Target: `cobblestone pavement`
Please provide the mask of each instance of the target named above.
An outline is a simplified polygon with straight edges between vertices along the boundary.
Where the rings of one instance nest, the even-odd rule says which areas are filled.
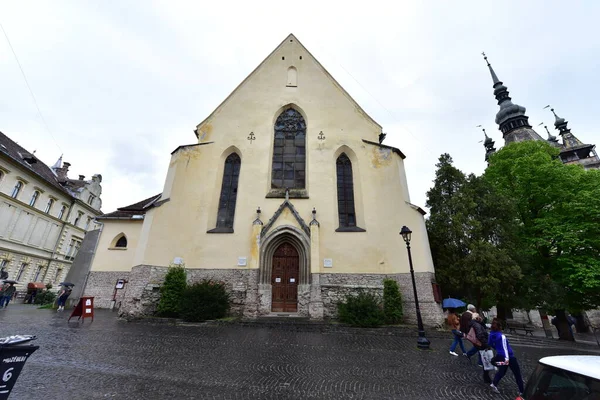
[[[15,304],[0,312],[0,336],[15,334],[37,334],[40,348],[28,361],[11,395],[11,400],[56,399],[382,399],[514,399],[517,389],[510,371],[500,384],[501,395],[491,393],[490,388],[482,382],[481,369],[462,357],[452,357],[447,353],[451,338],[442,333],[431,333],[432,351],[417,350],[415,335],[407,332],[394,335],[374,334],[353,329],[339,329],[334,332],[323,332],[287,326],[244,326],[237,324],[223,325],[179,326],[118,321],[114,313],[97,309],[95,322],[67,324],[68,312],[61,313]],[[600,354],[598,347],[510,337],[525,376],[529,376],[539,357],[560,354]]]

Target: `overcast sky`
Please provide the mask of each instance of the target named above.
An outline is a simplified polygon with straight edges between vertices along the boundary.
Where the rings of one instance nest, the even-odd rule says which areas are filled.
[[[485,51],[501,80],[507,85],[514,102],[526,107],[530,122],[544,138],[543,121],[553,129],[553,116],[542,107],[551,104],[583,142],[600,144],[599,128],[600,90],[600,2],[523,1],[469,2],[398,1],[362,3],[318,1],[286,2],[114,1],[17,1],[0,3],[0,20],[19,59],[52,135],[43,124],[5,37],[0,31],[0,130],[51,166],[61,154],[72,164],[70,176],[103,174],[103,212],[109,212],[162,191],[171,151],[181,144],[195,143],[194,129],[289,33],[293,33],[353,97],[389,133],[385,143],[400,148],[407,156],[405,161],[412,203],[424,206],[440,153],[449,152],[461,170],[480,174],[485,169],[482,133],[476,125],[482,124],[499,147],[504,143],[494,119],[498,107],[493,96],[492,82],[480,52]]]

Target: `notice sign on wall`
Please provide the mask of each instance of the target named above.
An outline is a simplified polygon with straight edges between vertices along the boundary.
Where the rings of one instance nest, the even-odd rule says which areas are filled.
[[[245,257],[238,257],[238,266],[246,266],[247,264],[247,258]]]
[[[333,262],[332,259],[325,258],[324,261],[324,267],[329,268],[330,268],[333,266]]]

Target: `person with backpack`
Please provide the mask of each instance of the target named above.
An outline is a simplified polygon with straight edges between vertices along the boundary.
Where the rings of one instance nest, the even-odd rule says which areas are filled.
[[[511,347],[510,346],[506,337],[502,332],[502,326],[500,321],[495,318],[492,322],[488,341],[488,345],[496,350],[496,356],[493,358],[492,363],[498,366],[499,370],[495,375],[493,381],[490,386],[495,393],[500,393],[497,386],[506,373],[509,367],[512,371],[519,389],[519,396],[522,396],[524,389],[524,383],[519,364]]]
[[[57,311],[64,311],[64,309],[66,302],[72,291],[72,287],[70,286],[63,286],[63,288],[59,294],[57,303],[58,307]]]

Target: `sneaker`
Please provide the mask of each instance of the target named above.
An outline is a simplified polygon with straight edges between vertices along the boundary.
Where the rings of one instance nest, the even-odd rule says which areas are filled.
[[[492,383],[493,384],[490,384],[491,389],[496,393],[500,394],[500,393],[497,387]]]
[[[449,355],[450,354],[454,356],[458,356],[458,354],[453,351],[449,351]]]
[[[465,353],[461,354],[468,359],[470,359],[468,355]]]

